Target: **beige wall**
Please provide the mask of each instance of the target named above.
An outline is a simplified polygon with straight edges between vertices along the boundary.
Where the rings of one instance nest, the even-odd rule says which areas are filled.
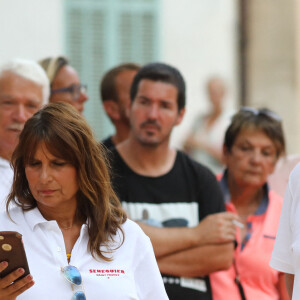
[[[297,128],[295,135],[296,135],[300,136],[300,116],[299,118],[300,110],[300,0],[296,0],[294,1],[295,5],[294,15],[295,37],[295,46],[296,68],[295,84],[296,86],[296,97],[295,102],[298,104],[295,107],[295,126]],[[298,153],[300,153],[300,147],[298,142],[297,154]]]
[[[299,103],[297,95],[297,71],[296,46],[295,7],[296,1],[292,0],[276,0],[276,4],[271,0],[252,0],[247,2],[248,8],[248,36],[247,85],[247,101],[249,105],[257,107],[267,107],[272,109],[282,116],[287,143],[287,153],[300,153],[300,132]]]
[[[238,90],[237,66],[238,62],[237,55],[237,40],[238,18],[237,13],[236,0],[187,0],[183,2],[182,0],[161,0],[161,43],[162,47],[161,52],[162,60],[174,65],[179,68],[185,78],[187,87],[187,97],[186,114],[181,125],[174,130],[172,137],[172,145],[179,147],[190,129],[194,120],[199,113],[205,113],[208,109],[208,104],[206,90],[206,85],[208,78],[214,75],[218,75],[224,78],[228,85],[228,94],[227,105],[232,108],[236,107]]]
[[[12,58],[17,57],[32,59],[39,59],[47,56],[61,54],[63,49],[62,4],[62,0],[53,0],[49,1],[43,0],[0,0],[0,64]]]

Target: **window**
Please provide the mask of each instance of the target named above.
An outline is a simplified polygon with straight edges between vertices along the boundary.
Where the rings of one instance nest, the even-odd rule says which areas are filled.
[[[65,15],[66,19],[65,40],[66,55],[70,60],[72,66],[79,72],[82,82],[88,84],[88,90],[89,100],[86,102],[84,114],[89,123],[93,128],[98,139],[102,139],[113,132],[113,128],[103,109],[99,94],[99,86],[100,80],[105,71],[114,66],[120,63],[127,62],[134,62],[142,64],[158,60],[159,56],[158,16],[159,0],[65,0]]]

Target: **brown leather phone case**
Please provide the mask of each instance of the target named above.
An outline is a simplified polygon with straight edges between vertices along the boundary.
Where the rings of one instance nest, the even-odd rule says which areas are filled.
[[[19,268],[24,268],[25,272],[22,276],[17,279],[18,280],[24,277],[30,273],[24,247],[22,240],[22,236],[20,233],[13,231],[0,231],[0,262],[4,261],[8,261],[8,267],[0,273],[0,278],[2,278],[13,271]]]

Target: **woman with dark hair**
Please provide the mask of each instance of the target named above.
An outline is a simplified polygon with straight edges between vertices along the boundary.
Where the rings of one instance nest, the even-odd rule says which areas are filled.
[[[267,183],[268,176],[273,172],[275,164],[286,148],[280,118],[270,110],[244,107],[234,117],[226,132],[223,150],[226,169],[220,181],[224,196],[227,211],[235,213],[239,216],[241,222],[236,222],[237,228],[236,240],[237,244],[232,267],[225,271],[217,272],[211,275],[211,279],[213,294],[213,299],[218,300],[250,300],[255,299],[263,300],[288,299],[283,273],[274,270],[269,265],[281,211],[282,203],[282,198],[270,190]]]
[[[104,152],[94,137],[91,130],[82,116],[68,104],[62,103],[49,104],[27,121],[20,137],[20,141],[12,156],[12,164],[15,172],[12,189],[7,202],[7,214],[0,214],[0,231],[16,231],[22,234],[31,274],[17,281],[24,271],[21,267],[0,280],[0,299],[44,299],[142,299],[168,299],[166,295],[150,241],[136,224],[128,219],[110,184],[110,179]],[[8,266],[9,262],[0,262],[0,274]],[[10,203],[14,203],[14,207],[10,209]]]

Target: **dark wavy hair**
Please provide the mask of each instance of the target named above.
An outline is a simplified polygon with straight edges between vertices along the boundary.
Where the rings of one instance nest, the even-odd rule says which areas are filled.
[[[121,226],[126,221],[127,217],[111,185],[108,167],[108,161],[105,155],[105,152],[94,137],[91,129],[85,120],[70,104],[64,103],[52,103],[43,108],[27,121],[21,134],[19,139],[19,143],[13,154],[11,163],[14,170],[14,178],[11,192],[8,198],[7,207],[7,212],[10,202],[13,202],[24,210],[29,210],[37,207],[37,203],[30,190],[25,173],[25,167],[33,158],[37,149],[41,142],[45,145],[48,151],[54,156],[63,159],[75,167],[77,174],[78,185],[77,200],[77,216],[87,221],[89,238],[89,247],[93,257],[97,256],[107,261],[112,259],[103,255],[111,252],[121,246],[125,238]],[[119,229],[122,233],[122,243],[114,248],[108,248],[108,252],[99,249],[101,245],[105,245],[109,247],[108,241],[112,239]]]

